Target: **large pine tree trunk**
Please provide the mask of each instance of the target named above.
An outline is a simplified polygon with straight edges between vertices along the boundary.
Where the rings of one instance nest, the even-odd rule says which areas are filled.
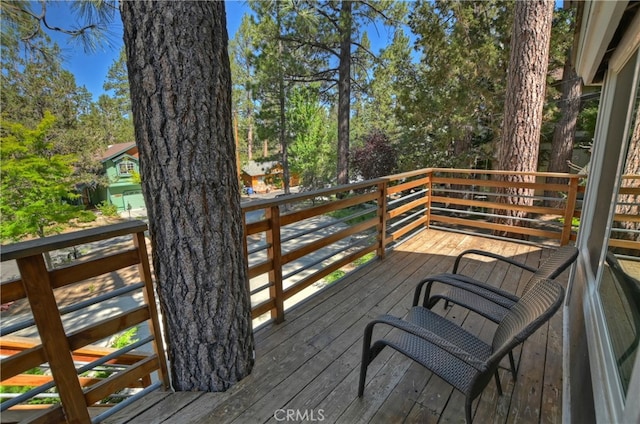
[[[570,169],[568,163],[571,159],[573,150],[577,121],[580,109],[580,99],[582,91],[582,83],[576,72],[571,60],[571,55],[569,52],[564,66],[562,84],[561,111],[561,119],[556,125],[554,132],[548,170],[550,172],[568,173]],[[546,183],[555,184],[568,183],[556,178],[548,178]],[[558,192],[545,192],[545,198],[558,197]],[[554,202],[547,200],[547,205],[552,206]]]
[[[246,260],[243,254],[243,233],[232,128],[230,67],[227,51],[226,17],[223,2],[166,2],[128,1],[121,3],[136,139],[140,154],[142,184],[149,217],[154,266],[163,315],[173,383],[175,390],[223,391],[250,373],[253,365],[254,348],[247,283]]]
[[[246,94],[247,108],[246,112],[247,116],[248,127],[247,138],[247,147],[248,159],[249,161],[253,160],[253,154],[254,132],[254,120],[253,99],[252,90],[248,89]]]
[[[549,0],[516,1],[514,13],[514,21],[510,49],[510,57],[505,100],[505,112],[503,122],[502,135],[498,148],[498,166],[500,170],[532,172],[537,170],[543,107],[544,103],[553,10],[554,2]],[[503,196],[499,198],[501,202],[511,206],[531,205],[533,190],[521,188],[504,189]],[[512,226],[524,224],[518,218],[525,217],[526,212],[508,209],[503,212],[509,217],[499,222]],[[534,182],[534,176],[516,175],[502,178],[512,182]]]
[[[350,111],[351,89],[351,41],[352,15],[352,2],[344,0],[341,5],[341,34],[338,90],[338,139],[337,184],[347,184],[349,181],[348,168],[349,143],[350,131]]]
[[[281,163],[283,170],[283,185],[285,194],[290,194],[288,154],[288,140],[287,131],[286,108],[285,71],[285,67],[283,58],[284,52],[284,45],[283,41],[280,37],[283,31],[281,3],[276,2],[276,23],[278,31],[278,90],[279,112],[279,135],[281,159]]]

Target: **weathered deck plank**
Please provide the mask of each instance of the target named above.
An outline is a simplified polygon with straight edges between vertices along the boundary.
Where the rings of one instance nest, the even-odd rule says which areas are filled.
[[[366,323],[380,314],[388,313],[403,316],[410,308],[415,284],[426,275],[451,270],[456,253],[471,248],[490,250],[536,266],[549,252],[534,246],[440,231],[428,230],[400,246],[384,260],[363,267],[287,314],[285,324],[263,327],[256,332],[257,358],[253,373],[226,393],[212,394],[177,394],[141,400],[113,417],[110,422],[248,423],[279,422],[287,411],[298,411],[294,422],[312,421],[354,423],[424,422],[431,423],[464,421],[464,397],[435,375],[390,349],[383,351],[369,366],[364,398],[357,398],[362,336]],[[559,314],[514,353],[519,369],[518,381],[513,382],[506,359],[500,374],[504,395],[499,397],[495,384],[491,382],[474,404],[476,422],[512,423],[517,422],[561,422],[561,353],[562,319]],[[527,271],[492,260],[476,258],[463,263],[462,272],[520,294],[529,275]],[[433,309],[488,341],[496,325],[455,305],[445,311],[442,304]]]

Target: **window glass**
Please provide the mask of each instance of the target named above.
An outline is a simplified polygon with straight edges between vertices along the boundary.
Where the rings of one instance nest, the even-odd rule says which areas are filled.
[[[636,116],[634,129],[631,136],[623,175],[618,193],[615,214],[611,228],[608,252],[599,291],[605,315],[611,347],[613,351],[621,385],[626,395],[628,388],[635,359],[638,353],[638,346],[640,338],[640,222],[638,218],[640,214],[640,119],[637,115],[640,111],[636,106]]]
[[[603,274],[600,293],[614,356],[621,384],[625,393],[627,392],[636,356],[638,352],[638,346],[640,338],[640,262],[637,258],[622,256],[617,256],[609,252]]]
[[[135,170],[134,166],[134,163],[129,161],[123,161],[118,164],[118,171],[119,175],[129,175]]]

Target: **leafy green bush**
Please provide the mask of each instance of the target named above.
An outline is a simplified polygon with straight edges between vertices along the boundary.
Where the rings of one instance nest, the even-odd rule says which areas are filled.
[[[357,259],[353,262],[356,266],[364,265],[375,257],[375,253],[373,252],[371,252]]]
[[[138,327],[133,327],[118,335],[110,345],[113,348],[120,349],[138,341],[137,337]]]
[[[366,206],[362,206],[358,205],[353,207],[342,209],[337,210],[329,212],[326,215],[339,220],[344,218],[355,214],[363,210]],[[345,221],[345,224],[352,226],[368,220],[376,216],[377,212],[375,211],[368,212],[369,213],[352,218]]]
[[[34,388],[33,386],[0,386],[0,393],[21,394],[26,392]],[[57,397],[51,397],[47,398],[33,398],[28,401],[28,404],[51,404],[60,403],[60,399]],[[26,371],[22,374],[39,375],[44,375],[44,372],[41,368],[37,367]],[[44,393],[55,393],[55,389],[51,389]],[[8,400],[11,398],[1,398],[0,403]]]
[[[339,269],[331,273],[324,278],[327,283],[331,284],[346,275],[345,271]]]
[[[81,223],[87,223],[95,221],[97,217],[96,216],[93,212],[89,211],[81,211],[78,216],[77,220]]]
[[[97,205],[98,210],[102,213],[103,216],[111,217],[119,215],[118,214],[118,209],[116,205],[108,203],[107,201],[104,201]]]

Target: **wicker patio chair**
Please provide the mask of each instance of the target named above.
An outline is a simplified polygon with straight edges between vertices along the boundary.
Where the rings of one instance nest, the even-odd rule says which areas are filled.
[[[518,301],[519,297],[513,293],[506,291],[492,285],[458,273],[462,258],[468,255],[478,255],[493,258],[519,267],[532,273],[523,290],[523,294],[527,292],[533,283],[539,279],[554,279],[570,266],[578,256],[578,248],[571,246],[564,246],[559,248],[554,252],[537,268],[491,252],[473,249],[462,252],[456,259],[451,273],[443,273],[427,277],[418,283],[414,293],[413,306],[418,306],[424,287],[423,306],[431,310],[440,300],[445,300],[445,308],[448,308],[451,302],[473,311],[497,323],[501,322],[513,305]],[[512,352],[509,352],[509,358],[513,379],[517,380],[517,370]],[[447,290],[441,293],[431,294],[431,290],[434,284],[442,284],[448,286]]]
[[[368,366],[387,345],[419,363],[450,384],[466,396],[465,407],[465,415],[468,423],[472,421],[471,410],[472,402],[482,391],[491,379],[495,376],[499,394],[503,393],[498,377],[498,366],[503,357],[516,346],[522,343],[552,316],[561,305],[564,294],[564,290],[560,284],[552,280],[536,279],[529,289],[509,310],[496,329],[491,344],[486,343],[454,323],[422,306],[413,306],[404,320],[390,315],[382,315],[367,325],[364,332],[362,360],[358,393],[359,398],[363,396]],[[387,325],[395,328],[383,338],[371,343],[373,330],[376,325]]]

